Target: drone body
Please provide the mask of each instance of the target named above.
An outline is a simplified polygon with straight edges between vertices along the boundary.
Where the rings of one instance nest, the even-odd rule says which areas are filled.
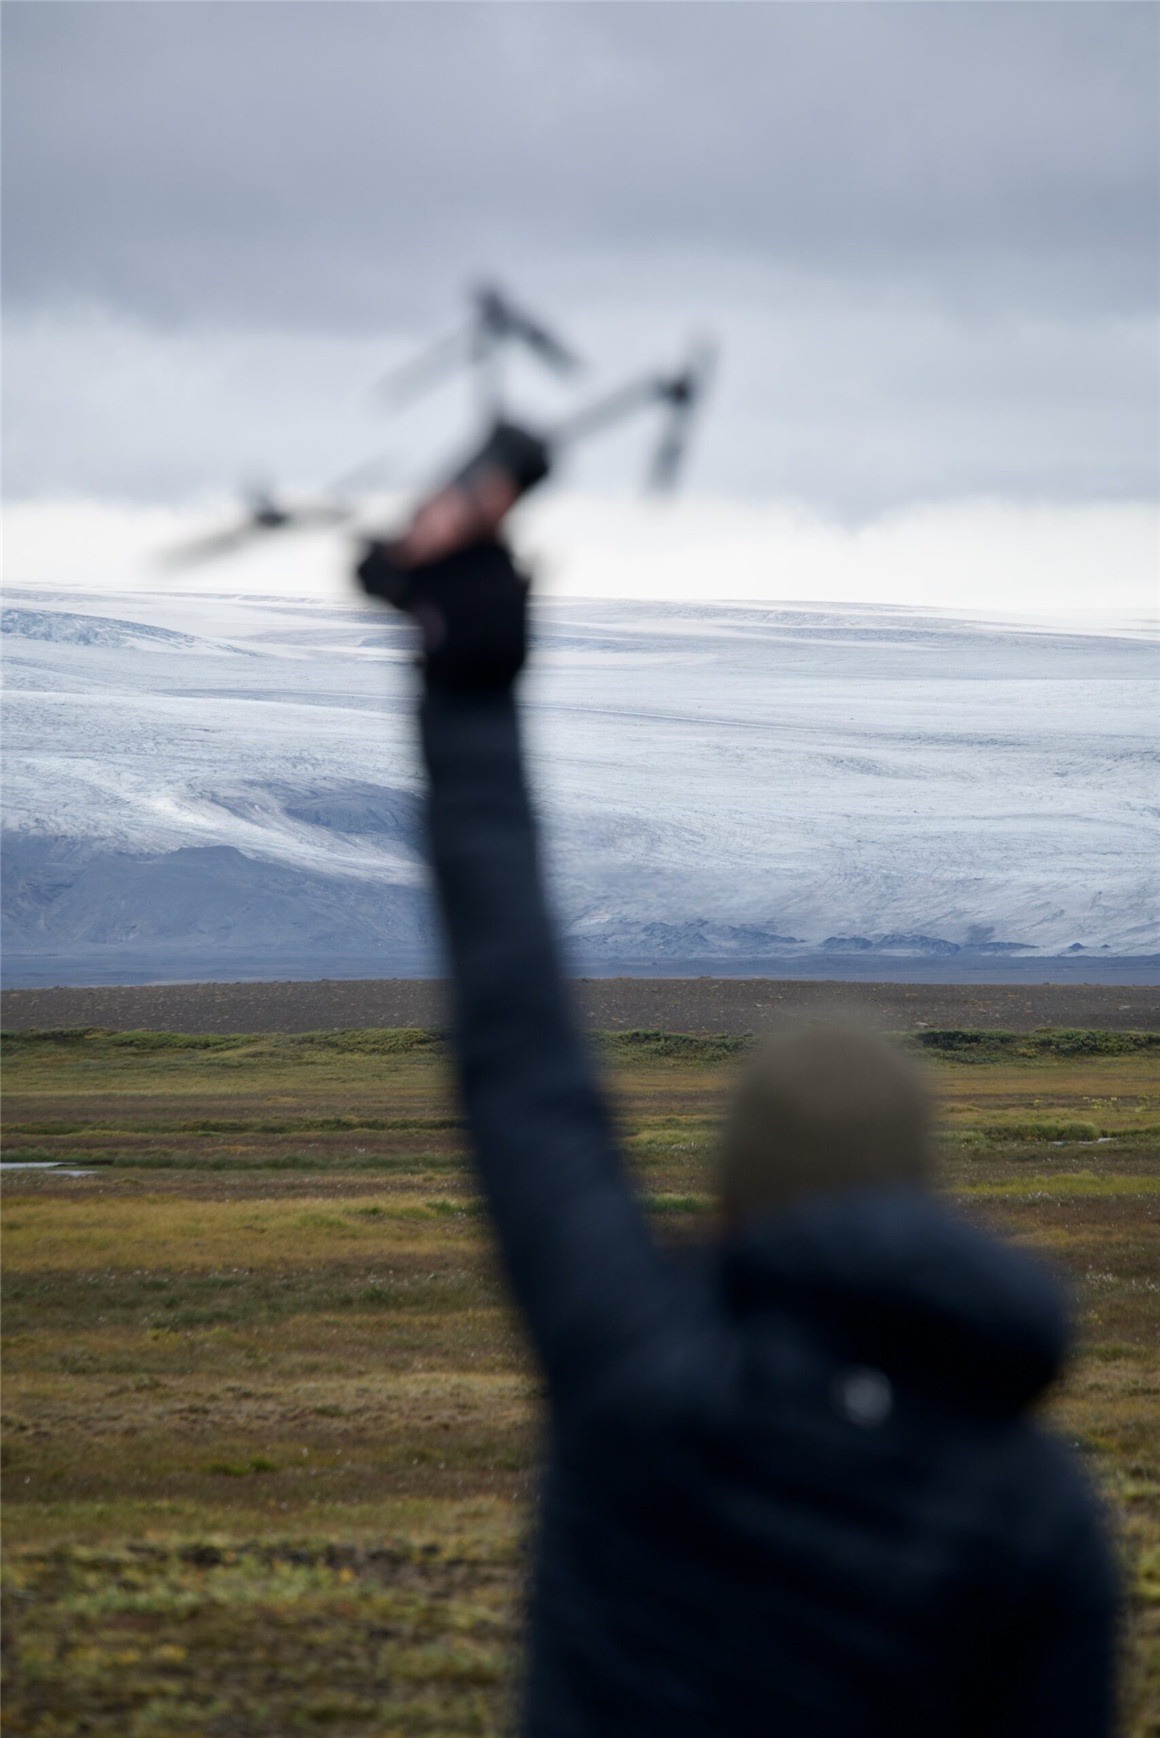
[[[382,385],[394,405],[410,401],[458,369],[468,367],[476,374],[488,432],[483,444],[452,481],[462,484],[484,464],[497,465],[512,460],[512,435],[537,442],[554,458],[561,449],[653,403],[668,406],[669,414],[650,472],[650,486],[659,490],[674,486],[687,445],[692,416],[708,385],[714,362],[713,346],[703,340],[694,346],[684,367],[672,375],[654,375],[635,380],[576,413],[545,434],[535,435],[509,419],[503,404],[498,367],[499,351],[509,344],[519,344],[556,373],[570,373],[582,366],[576,352],[493,284],[481,284],[471,292],[475,310],[468,324],[396,371]],[[548,473],[540,469],[532,481],[524,479],[518,462],[510,473],[523,492]]]

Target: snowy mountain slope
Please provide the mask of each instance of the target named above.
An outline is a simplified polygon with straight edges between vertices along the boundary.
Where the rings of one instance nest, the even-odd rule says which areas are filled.
[[[139,644],[158,644],[170,649],[195,647],[197,643],[192,636],[170,629],[149,626],[145,624],[59,610],[30,609],[11,607],[0,612],[0,631],[11,641],[26,639],[62,644],[95,645],[121,647]]]
[[[1083,949],[1131,956],[1160,950],[1157,648],[1145,638],[999,626],[898,609],[601,603],[540,605],[538,654],[527,684],[529,742],[545,815],[555,896],[581,962],[607,970],[622,962],[786,959],[796,952],[926,957]],[[10,979],[25,958],[132,957],[164,945],[227,966],[231,956],[259,948],[268,958],[373,952],[376,973],[430,959],[431,925],[422,879],[407,632],[376,610],[270,597],[68,593],[12,592],[4,618],[7,674],[5,918]]]
[[[152,856],[103,850],[87,842],[11,832],[5,836],[5,945],[33,951],[38,946],[75,955],[115,948],[128,952],[175,948],[195,959],[233,949],[278,951],[290,936],[298,948],[311,953],[366,951],[371,955],[405,956],[408,965],[430,962],[431,921],[424,890],[414,885],[318,874],[250,856],[229,845],[186,847]]]

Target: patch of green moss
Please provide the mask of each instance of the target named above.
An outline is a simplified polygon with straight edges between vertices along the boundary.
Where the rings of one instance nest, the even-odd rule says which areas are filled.
[[[596,1034],[602,1053],[611,1061],[629,1063],[655,1059],[697,1063],[712,1063],[743,1055],[754,1045],[753,1036],[724,1034],[701,1035],[643,1029]]]
[[[979,1029],[933,1029],[909,1035],[908,1041],[913,1047],[967,1061],[984,1061],[1025,1057],[1125,1056],[1160,1050],[1160,1032],[1084,1029],[1046,1028],[1029,1033]]]

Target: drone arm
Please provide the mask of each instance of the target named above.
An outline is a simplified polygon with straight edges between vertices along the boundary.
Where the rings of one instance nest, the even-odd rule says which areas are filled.
[[[415,357],[390,373],[379,382],[379,389],[395,406],[402,406],[473,357],[474,327],[469,326],[460,328],[432,345]]]
[[[577,412],[557,426],[552,435],[553,446],[569,444],[617,421],[641,407],[663,399],[667,393],[667,383],[658,377],[649,376],[621,387]]]

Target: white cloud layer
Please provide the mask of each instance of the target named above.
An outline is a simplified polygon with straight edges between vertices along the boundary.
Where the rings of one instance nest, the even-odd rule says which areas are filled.
[[[694,497],[663,504],[562,492],[524,505],[514,535],[547,596],[664,599],[883,602],[968,613],[1018,614],[1050,621],[1075,613],[1144,625],[1157,620],[1160,537],[1156,511],[1138,504],[1026,507],[987,501],[944,503],[896,512],[856,527],[826,520],[805,511]],[[112,588],[205,596],[237,594],[353,598],[349,577],[351,538],[333,532],[277,533],[228,559],[162,577],[153,562],[158,551],[200,533],[215,522],[214,510],[126,507],[93,500],[45,500],[14,505],[7,514],[6,569],[10,584],[79,593]],[[381,496],[364,518],[367,527],[396,521],[402,502]],[[229,516],[223,499],[215,514]]]

